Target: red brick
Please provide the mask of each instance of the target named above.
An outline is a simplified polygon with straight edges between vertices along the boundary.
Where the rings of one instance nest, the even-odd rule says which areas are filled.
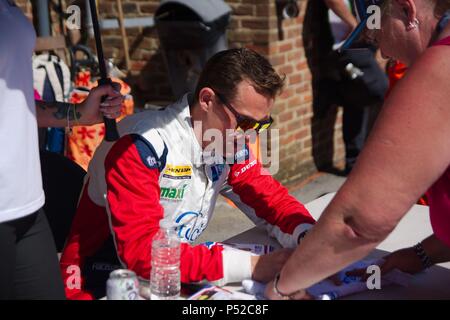
[[[309,137],[309,139],[303,141],[303,146],[304,148],[308,148],[312,147],[312,141]]]
[[[255,31],[252,36],[252,39],[254,43],[260,45],[264,44],[267,45],[271,40],[271,36],[269,32],[260,30],[261,31]]]
[[[288,109],[295,108],[295,107],[299,107],[301,105],[302,101],[301,97],[298,95],[296,95],[294,96],[288,100]]]
[[[293,119],[293,112],[291,111],[286,111],[279,115],[279,120],[278,118],[279,123],[283,123],[289,121]]]
[[[244,30],[243,31],[237,32],[236,32],[230,37],[233,41],[242,42],[249,42],[253,39],[253,35],[250,31]]]
[[[294,69],[292,66],[293,65],[285,65],[283,66],[279,68],[278,67],[278,72],[283,75],[283,74],[288,75],[292,73],[293,73]]]
[[[270,63],[274,66],[280,66],[285,64],[286,59],[285,55],[277,55],[275,56],[270,56],[269,59]]]
[[[280,96],[279,98],[280,100],[284,100],[289,98],[293,96],[295,92],[294,91],[292,88],[286,87],[286,88]]]
[[[308,103],[312,102],[313,98],[311,94],[306,94],[308,95],[303,96],[302,102],[304,103]]]
[[[267,19],[257,19],[253,18],[251,19],[243,19],[242,22],[242,27],[245,28],[261,30],[265,30],[269,29],[269,20]]]
[[[269,4],[268,0],[242,0],[240,1],[244,4],[249,4],[265,6]]]
[[[293,44],[289,42],[284,44],[283,44],[279,46],[279,50],[277,50],[281,53],[287,52],[292,50],[293,48]]]
[[[296,66],[296,70],[301,71],[307,69],[308,69],[308,65],[306,61],[305,61],[298,63]]]
[[[245,5],[240,5],[234,6],[234,8],[233,13],[237,16],[253,16],[255,11],[255,6],[253,5],[243,4]]]
[[[289,76],[288,81],[290,86],[291,85],[297,84],[302,82],[302,76],[299,74],[296,74]]]
[[[300,127],[301,127],[300,122],[300,121],[293,119],[295,120],[293,120],[287,124],[287,131],[294,134],[299,131]]]
[[[260,17],[268,17],[275,14],[275,8],[274,6],[260,5],[256,5],[256,15]]]

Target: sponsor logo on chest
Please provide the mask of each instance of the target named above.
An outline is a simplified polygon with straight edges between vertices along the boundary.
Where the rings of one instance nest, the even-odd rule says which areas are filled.
[[[202,213],[190,211],[189,212],[185,212],[181,214],[176,217],[175,221],[178,225],[177,230],[179,237],[188,241],[191,242],[195,241],[205,229],[207,224],[203,217]]]
[[[164,171],[163,172],[163,177],[171,179],[191,179],[192,173],[192,166],[188,165],[182,166],[167,165]]]
[[[160,199],[169,200],[180,201],[184,199],[185,191],[187,186],[186,184],[179,188],[173,188],[161,187]]]

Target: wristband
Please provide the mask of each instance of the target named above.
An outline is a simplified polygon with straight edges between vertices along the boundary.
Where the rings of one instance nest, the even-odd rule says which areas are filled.
[[[280,273],[277,273],[273,283],[273,290],[277,296],[283,299],[284,300],[294,300],[294,297],[298,294],[303,292],[305,290],[301,289],[289,294],[282,293],[278,288],[278,282],[280,277]]]
[[[422,243],[419,242],[419,243],[414,246],[413,249],[416,254],[421,261],[423,267],[426,269],[430,268],[433,264],[433,263],[429,256],[428,256],[423,248]]]

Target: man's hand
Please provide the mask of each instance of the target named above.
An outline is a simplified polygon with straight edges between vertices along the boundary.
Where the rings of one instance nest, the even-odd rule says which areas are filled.
[[[265,255],[252,257],[252,279],[259,282],[266,283],[273,279],[278,272],[280,271],[284,264],[294,251],[293,249],[280,249]]]
[[[114,119],[119,117],[121,113],[121,109],[124,99],[120,92],[121,87],[119,83],[112,83],[112,85],[105,85],[96,87],[91,90],[87,98],[77,107],[77,111],[82,115],[80,119],[80,124],[87,125],[91,125],[103,122],[103,116],[104,116],[110,119]],[[101,104],[101,99],[104,95],[109,97]]]
[[[424,270],[422,263],[420,259],[415,252],[413,248],[406,248],[394,252],[385,257],[385,263],[381,266],[381,270],[382,274],[386,274],[395,269],[399,269],[400,271],[405,272],[411,274],[416,274]]]

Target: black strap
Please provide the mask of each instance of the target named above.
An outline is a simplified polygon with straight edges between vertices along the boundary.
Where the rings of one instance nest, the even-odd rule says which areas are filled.
[[[450,22],[450,10],[446,11],[439,21],[433,36],[432,37],[429,46],[433,46],[432,45],[436,40],[442,32]]]
[[[450,10],[448,10],[443,16],[440,20],[438,24],[437,31],[436,29],[436,34],[439,35],[446,27],[450,22]]]

